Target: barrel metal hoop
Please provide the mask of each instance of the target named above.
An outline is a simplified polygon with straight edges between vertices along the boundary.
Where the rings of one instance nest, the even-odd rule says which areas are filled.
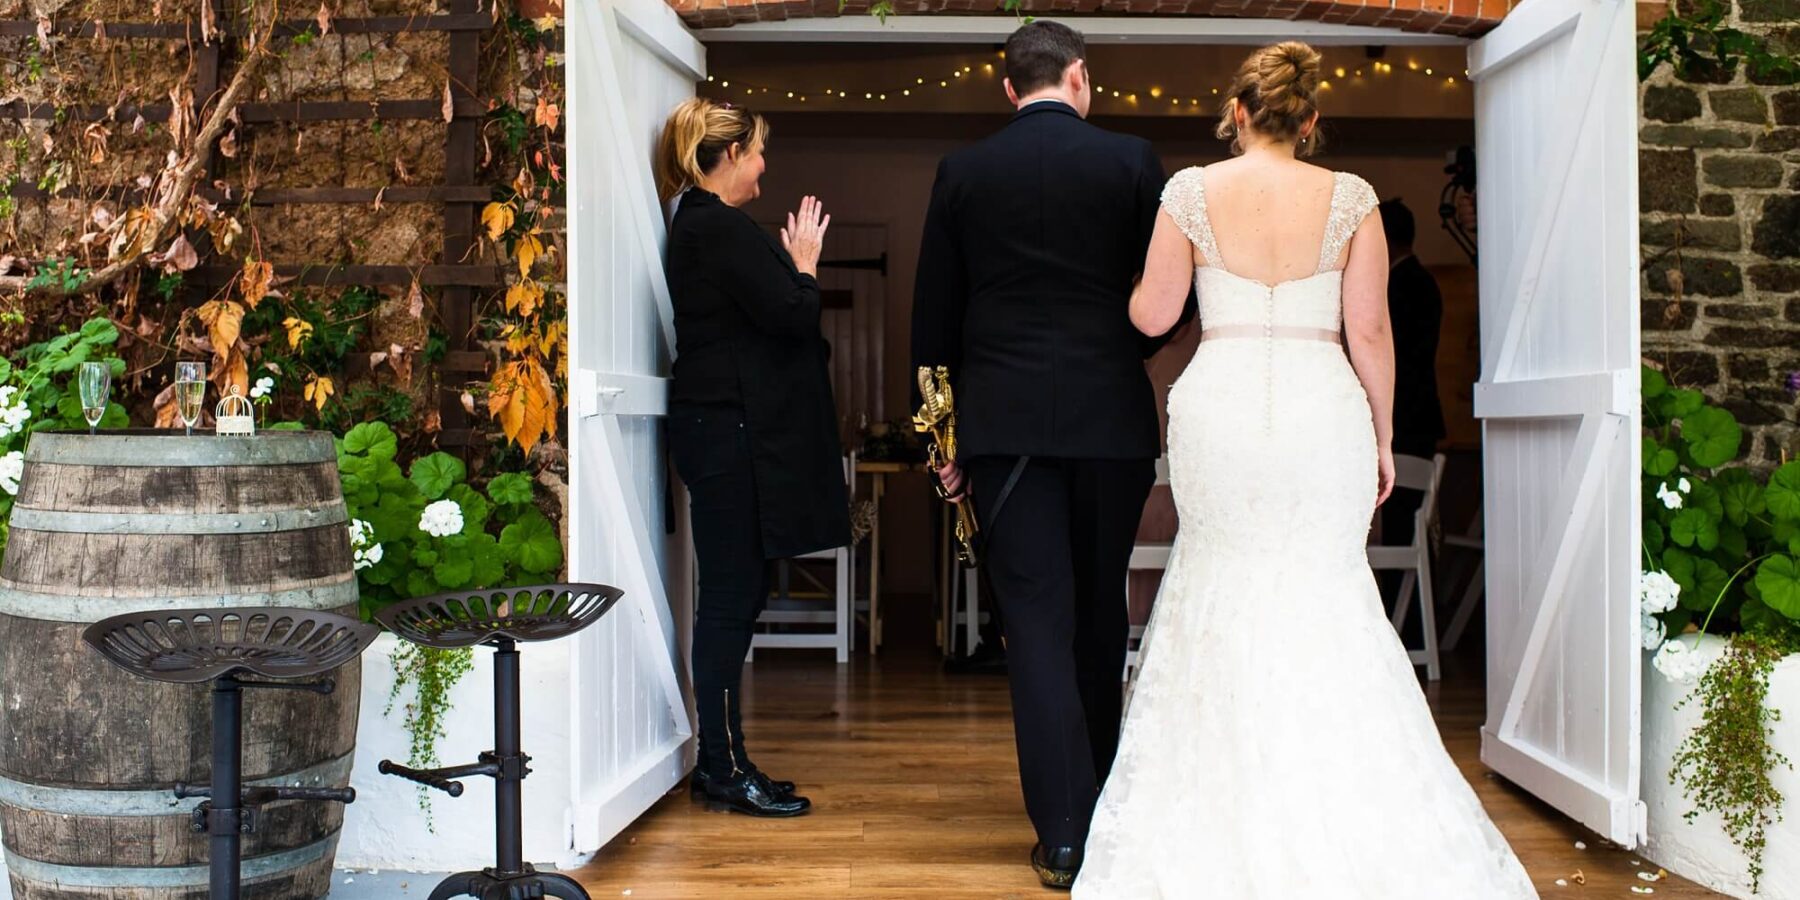
[[[268,510],[259,512],[166,514],[140,512],[126,513],[14,508],[10,528],[31,531],[94,534],[238,534],[284,532],[344,523],[348,520],[346,505],[340,500],[317,508]]]
[[[92,623],[113,615],[179,609],[234,608],[260,606],[290,608],[297,611],[332,610],[357,604],[359,597],[356,578],[346,575],[332,577],[342,579],[333,583],[282,591],[250,591],[201,595],[124,597],[47,593],[0,586],[0,614],[36,620],[78,623]]]
[[[337,453],[331,435],[320,432],[267,432],[251,437],[184,436],[173,434],[150,434],[106,432],[91,437],[84,431],[78,434],[46,431],[34,434],[26,449],[25,462],[71,465],[139,467],[199,467],[335,463]]]
[[[49,786],[14,780],[0,774],[0,804],[45,813],[76,816],[141,817],[190,814],[204,799],[200,798],[176,799],[170,789],[149,790],[79,789]],[[335,786],[347,783],[351,773],[354,751],[297,771],[245,781],[245,787],[308,787]]]
[[[8,846],[4,854],[7,868],[13,876],[29,881],[69,887],[124,888],[141,887],[150,888],[203,887],[208,884],[209,870],[206,864],[163,867],[118,867],[85,865],[81,866],[47,863],[19,855]],[[244,858],[240,867],[241,877],[246,884],[293,870],[332,854],[339,837],[340,831],[334,831],[322,839],[290,850]]]

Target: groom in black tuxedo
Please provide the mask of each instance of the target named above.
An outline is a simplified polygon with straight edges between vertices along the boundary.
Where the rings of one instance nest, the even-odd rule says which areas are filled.
[[[1004,130],[940,162],[924,229],[914,297],[912,355],[915,366],[948,366],[957,398],[960,463],[938,473],[953,494],[972,491],[983,541],[982,558],[1003,615],[1017,744],[1026,805],[1039,839],[1031,862],[1045,885],[1068,886],[1078,868],[1097,796],[1117,753],[1128,625],[1125,599],[1128,559],[1162,446],[1153,392],[1143,362],[1162,342],[1144,338],[1128,320],[1128,302],[1151,236],[1166,176],[1149,142],[1087,124],[1091,89],[1081,34],[1060,23],[1040,20],[1016,30],[1005,46],[1006,89],[1018,111]]]

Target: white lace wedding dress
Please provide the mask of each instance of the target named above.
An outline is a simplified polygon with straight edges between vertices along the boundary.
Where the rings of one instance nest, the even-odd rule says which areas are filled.
[[[1181,530],[1147,631],[1118,756],[1098,804],[1074,896],[1080,900],[1300,900],[1469,900],[1537,897],[1527,875],[1448,756],[1408,659],[1385,614],[1364,550],[1378,487],[1375,438],[1367,398],[1336,337],[1342,318],[1339,255],[1377,199],[1366,181],[1338,173],[1317,273],[1271,287],[1224,270],[1207,214],[1200,168],[1178,172],[1164,192],[1164,206],[1209,263],[1196,272],[1203,330],[1199,352],[1169,393],[1169,462]]]

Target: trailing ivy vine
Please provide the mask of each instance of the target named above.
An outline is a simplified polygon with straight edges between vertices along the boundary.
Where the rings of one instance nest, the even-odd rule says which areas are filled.
[[[1687,17],[1674,8],[1640,39],[1638,55],[1639,81],[1647,80],[1662,64],[1671,64],[1679,77],[1686,78],[1715,71],[1727,75],[1734,73],[1741,61],[1753,79],[1770,83],[1790,83],[1800,79],[1800,58],[1772,49],[1768,38],[1751,34],[1724,24],[1725,7],[1715,0],[1708,0],[1699,12]]]

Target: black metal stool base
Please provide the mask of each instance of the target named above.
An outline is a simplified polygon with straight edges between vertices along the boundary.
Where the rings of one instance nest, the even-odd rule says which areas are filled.
[[[590,900],[589,896],[579,884],[569,877],[556,873],[539,873],[527,864],[521,873],[503,874],[491,869],[478,872],[466,872],[453,875],[439,883],[427,900],[448,900],[455,897],[475,897],[481,900],[541,900],[545,898],[560,898],[564,900]]]

